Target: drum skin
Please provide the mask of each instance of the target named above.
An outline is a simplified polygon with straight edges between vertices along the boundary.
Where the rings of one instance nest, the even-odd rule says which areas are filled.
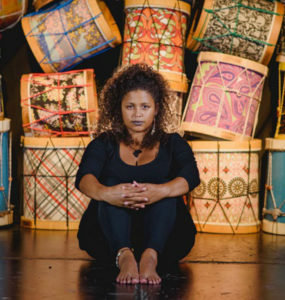
[[[49,9],[40,11],[26,15],[22,20],[22,26],[26,38],[34,55],[44,72],[48,73],[52,72],[65,71],[78,64],[83,60],[99,54],[121,43],[121,36],[118,28],[109,10],[103,1],[91,0],[71,0],[63,2],[57,3]]]
[[[202,9],[197,11],[196,17],[190,30],[187,42],[187,47],[193,51],[213,51],[241,57],[267,65],[270,61],[276,45],[281,27],[284,11],[284,5],[277,1],[257,0],[204,0]]]
[[[182,129],[188,132],[204,137],[215,137],[227,140],[249,140],[253,137],[257,121],[259,107],[262,95],[264,81],[268,71],[267,67],[258,63],[230,55],[212,52],[201,52],[198,56],[198,64],[184,112],[183,117]]]
[[[98,109],[96,88],[94,78],[94,73],[93,69],[85,69],[59,73],[39,74],[27,74],[22,76],[21,81],[21,99],[23,128],[26,136],[79,136],[90,135],[94,132],[94,127],[97,121],[97,115]]]
[[[267,176],[265,190],[263,214],[262,226],[262,230],[269,233],[285,235],[285,187],[284,183],[285,173],[285,140],[281,140],[266,138],[265,141],[265,148],[268,152],[268,157]]]
[[[22,142],[24,154],[23,177],[23,208],[24,214],[21,219],[21,224],[23,227],[43,229],[77,229],[82,215],[89,203],[89,199],[77,190],[74,185],[75,178],[81,158],[90,139],[86,137],[58,138],[49,138],[23,137]]]
[[[259,153],[261,149],[261,140],[254,140],[250,141],[235,142],[223,141],[193,141],[189,142],[196,159],[200,175],[201,184],[190,193],[191,202],[190,211],[195,224],[198,231],[205,232],[238,234],[239,233],[249,233],[258,232],[260,223],[258,218],[259,196]]]

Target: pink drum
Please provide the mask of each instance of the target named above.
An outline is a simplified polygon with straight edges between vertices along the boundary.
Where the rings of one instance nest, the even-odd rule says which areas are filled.
[[[230,55],[212,52],[201,52],[198,57],[198,65],[184,112],[182,127],[184,130],[197,135],[216,137],[229,140],[244,139],[251,139],[254,135],[262,93],[264,81],[268,71],[267,67],[258,63],[242,58]]]

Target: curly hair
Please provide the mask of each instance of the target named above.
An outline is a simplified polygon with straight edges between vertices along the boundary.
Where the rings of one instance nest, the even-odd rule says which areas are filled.
[[[99,103],[100,103],[99,116],[96,133],[97,136],[104,132],[105,132],[112,138],[119,142],[124,142],[127,146],[134,142],[133,141],[124,124],[122,118],[121,103],[123,98],[128,92],[136,90],[143,90],[148,92],[153,98],[158,106],[158,112],[155,118],[155,132],[151,135],[151,128],[146,134],[141,145],[142,148],[151,148],[159,141],[164,144],[169,136],[166,132],[167,125],[170,122],[171,116],[168,104],[168,100],[170,96],[168,84],[160,74],[149,66],[145,64],[136,64],[128,66],[121,67],[116,70],[111,78],[108,79],[100,94]]]

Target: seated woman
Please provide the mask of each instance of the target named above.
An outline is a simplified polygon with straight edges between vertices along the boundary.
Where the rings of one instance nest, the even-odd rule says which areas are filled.
[[[76,179],[76,187],[83,193],[92,199],[81,220],[78,236],[80,247],[97,259],[113,258],[120,270],[116,282],[134,284],[138,283],[159,284],[161,279],[156,270],[158,262],[177,262],[189,253],[194,244],[196,229],[181,196],[193,189],[200,183],[199,174],[193,153],[188,143],[176,133],[165,133],[170,114],[167,102],[169,95],[166,82],[161,75],[145,64],[138,64],[119,69],[107,82],[102,91],[100,101],[100,111],[96,137],[88,146],[82,158]]]

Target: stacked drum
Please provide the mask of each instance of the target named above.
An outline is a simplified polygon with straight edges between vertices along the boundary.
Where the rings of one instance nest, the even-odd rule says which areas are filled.
[[[189,142],[195,154],[201,178],[201,183],[190,195],[191,213],[198,230],[204,232],[227,233],[250,233],[259,231],[259,154],[262,148],[262,141],[254,138],[260,104],[261,104],[263,87],[268,71],[267,67],[275,48],[282,22],[284,8],[281,3],[263,0],[257,2],[253,0],[246,1],[204,0],[201,9],[197,11],[187,41],[187,47],[193,51],[199,51],[197,68],[182,118],[182,129],[189,134],[208,140]]]
[[[285,191],[284,187],[285,165],[285,108],[284,98],[285,86],[285,36],[284,38],[285,30],[285,19],[284,19],[277,47],[277,54],[276,59],[279,65],[278,84],[279,89],[278,94],[277,123],[275,134],[275,139],[267,138],[265,142],[265,148],[268,153],[268,162],[266,183],[265,190],[265,199],[263,213],[264,218],[262,223],[263,231],[274,234],[281,234],[285,235]]]
[[[99,54],[121,43],[121,37],[112,15],[103,1],[92,0],[54,1],[48,0],[34,1],[36,12],[25,16],[22,20],[22,27],[28,42],[38,62],[45,73],[24,74],[21,79],[21,93],[22,123],[24,131],[22,142],[24,159],[23,172],[23,215],[21,219],[21,225],[28,228],[47,229],[77,229],[82,215],[90,200],[78,191],[74,185],[76,173],[84,151],[91,139],[97,122],[98,106],[94,69],[68,70],[83,60]]]

